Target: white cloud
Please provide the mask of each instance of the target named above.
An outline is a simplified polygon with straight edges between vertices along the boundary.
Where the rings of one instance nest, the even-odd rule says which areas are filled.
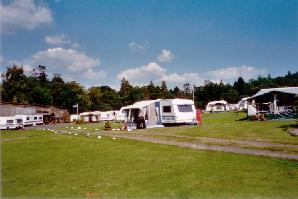
[[[197,85],[201,85],[203,83],[204,79],[199,73],[181,73],[183,74],[171,73],[173,74],[165,75],[162,80],[164,80],[170,84],[180,86],[184,84],[185,83],[189,83],[193,85],[193,84]]]
[[[244,66],[236,67],[228,67],[215,70],[211,71],[208,71],[206,74],[207,77],[211,77],[208,79],[215,79],[218,83],[218,81],[223,80],[224,82],[228,82],[236,80],[237,78],[241,76],[244,80],[248,81],[249,79],[264,75],[265,75],[266,71],[267,70],[261,69],[259,69],[253,66],[249,66],[243,65]]]
[[[175,85],[181,86],[185,83],[192,83],[192,84],[196,83],[200,81],[201,83],[201,78],[198,73],[188,73],[178,74],[176,73],[168,74],[166,69],[165,69],[158,64],[154,62],[149,63],[149,64],[134,68],[131,68],[120,72],[117,77],[120,81],[123,78],[125,78],[131,82],[132,84],[141,86],[146,85],[151,81],[155,82],[156,84],[160,84],[161,81],[164,80],[171,85],[177,86]]]
[[[44,40],[47,44],[56,45],[68,44],[72,42],[71,41],[68,37],[63,34],[60,35],[48,36],[47,35],[44,39]]]
[[[74,49],[66,49],[62,48],[58,47],[60,48],[50,48],[44,51],[40,51],[33,55],[31,59],[29,61],[34,63],[38,65],[39,64],[44,64],[61,69],[64,68],[71,72],[80,72],[99,65],[100,63],[100,59],[98,58],[93,58],[88,56],[83,52],[78,51]]]
[[[77,43],[72,41],[71,40],[69,37],[64,34],[59,34],[61,35],[54,35],[50,36],[50,35],[45,37],[44,39],[45,43],[55,46],[69,46],[71,48],[78,49],[80,48],[80,44]]]
[[[85,54],[84,52],[73,49],[67,49],[58,47],[60,48],[50,48],[36,53],[29,58],[21,61],[25,71],[29,70],[31,71],[33,67],[40,65],[44,65],[47,67],[49,75],[56,74],[60,74],[68,81],[74,80],[82,83],[85,85],[90,84],[88,85],[96,84],[106,78],[106,72],[102,70],[99,66],[100,66],[100,59],[91,57]]]
[[[152,63],[135,68],[131,68],[123,71],[118,74],[118,79],[120,80],[123,78],[125,78],[133,82],[134,84],[141,85],[147,84],[148,82],[152,80],[156,80],[161,79],[164,74],[165,74],[166,70],[156,63],[154,62],[150,62]]]
[[[162,49],[161,54],[157,56],[157,59],[161,62],[168,62],[172,61],[175,57],[174,55],[170,50],[166,49]]]
[[[88,68],[90,69],[86,69],[88,70],[84,72],[83,75],[86,79],[90,80],[94,80],[105,79],[106,77],[106,72],[102,70],[95,70],[92,68]]]
[[[142,44],[141,43],[137,43],[134,41],[132,41],[128,46],[132,52],[139,52],[143,53],[146,49],[146,48],[149,43],[150,42],[146,41]]]
[[[130,68],[120,72],[118,75],[118,80],[121,80],[123,77],[130,81],[132,84],[141,86],[146,85],[151,81],[156,82],[154,83],[159,84],[163,79],[167,82],[170,87],[177,86],[181,87],[184,83],[188,83],[199,86],[204,84],[205,80],[208,80],[213,82],[218,83],[222,81],[226,83],[233,83],[239,76],[243,77],[246,81],[252,78],[256,77],[260,75],[264,75],[266,71],[263,69],[259,69],[255,67],[251,66],[229,67],[219,69],[200,73],[195,72],[175,73],[169,73],[165,68],[154,62],[149,63],[149,64],[134,68]]]
[[[0,2],[0,14],[1,32],[8,33],[13,32],[17,28],[21,28],[29,30],[35,29],[45,24],[50,24],[53,20],[51,11],[46,4],[40,2],[36,3],[32,0],[14,0],[9,4],[5,5]]]

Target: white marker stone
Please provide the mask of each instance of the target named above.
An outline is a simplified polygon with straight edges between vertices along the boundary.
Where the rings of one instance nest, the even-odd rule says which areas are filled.
[[[85,130],[86,130],[86,128],[82,128]]]
[[[100,135],[96,138],[101,139],[102,137]]]
[[[46,129],[49,131],[51,131],[51,129]]]
[[[73,127],[70,128],[73,129]]]
[[[97,131],[99,129],[94,129]]]
[[[50,130],[53,132],[55,130]]]
[[[81,127],[77,127],[77,129],[81,129]]]
[[[68,133],[71,134],[71,132]]]
[[[117,138],[113,137],[112,139],[115,140]]]
[[[75,133],[74,135],[77,136],[79,134]]]

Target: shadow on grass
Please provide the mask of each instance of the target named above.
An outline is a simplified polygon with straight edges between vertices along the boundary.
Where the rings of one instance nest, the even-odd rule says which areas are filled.
[[[287,125],[282,125],[278,127],[281,128],[286,131],[286,130],[294,128],[298,128],[298,124],[291,124]]]
[[[278,128],[280,128],[287,132],[288,133],[292,136],[298,136],[297,133],[294,132],[294,129],[298,129],[298,124],[296,123],[297,124],[282,125]]]
[[[251,121],[248,117],[244,117],[244,118],[237,119],[236,121]]]

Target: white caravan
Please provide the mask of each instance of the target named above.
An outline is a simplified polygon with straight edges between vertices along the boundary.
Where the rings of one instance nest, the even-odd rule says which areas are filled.
[[[70,115],[70,121],[73,122],[80,120],[80,115],[79,115],[74,114]]]
[[[106,112],[101,112],[99,120],[102,121],[111,121],[116,120],[115,114],[114,111],[104,111]]]
[[[40,125],[44,124],[43,123],[43,115],[39,114],[40,115],[32,115],[33,121],[33,126]]]
[[[85,122],[98,122],[98,117],[100,117],[100,113],[95,114],[95,112],[84,112],[79,114],[80,118],[81,119]],[[97,110],[96,112],[98,112]]]
[[[23,123],[24,128],[26,126],[33,126],[34,121],[33,120],[33,115],[15,115],[15,117],[21,118]]]
[[[247,100],[249,98],[243,98],[238,102],[237,106],[237,110],[241,111],[242,110],[247,110],[248,109],[248,105]]]
[[[115,118],[115,121],[119,122],[123,122],[124,120],[124,116],[121,111],[122,110],[115,110],[114,109],[113,114]]]
[[[12,117],[12,116],[10,117],[0,117],[0,128],[1,130],[18,129],[23,127],[23,122],[21,118],[17,117]]]
[[[229,111],[229,107],[227,102],[223,100],[219,100],[221,101],[212,101],[207,104],[205,111],[208,112],[220,112]]]
[[[197,123],[196,116],[196,110],[193,101],[188,99],[166,99],[160,101],[162,123],[165,124],[195,124]]]

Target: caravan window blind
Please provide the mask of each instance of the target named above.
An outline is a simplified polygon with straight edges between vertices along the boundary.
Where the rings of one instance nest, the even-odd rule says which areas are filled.
[[[192,112],[193,110],[192,111],[192,106],[190,105],[178,105],[178,108],[179,112]]]

